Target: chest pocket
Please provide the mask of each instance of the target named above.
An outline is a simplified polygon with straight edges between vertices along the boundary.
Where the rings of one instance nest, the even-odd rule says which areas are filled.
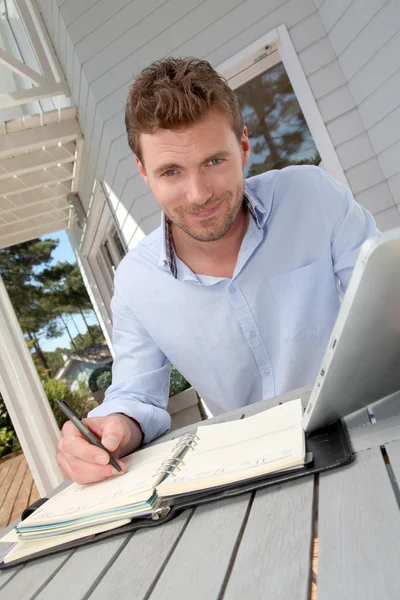
[[[320,339],[325,336],[326,332],[331,330],[335,320],[339,306],[339,301],[336,286],[336,280],[330,260],[320,260],[296,269],[270,277],[270,283],[275,295],[279,326],[284,335],[285,340],[304,342]]]

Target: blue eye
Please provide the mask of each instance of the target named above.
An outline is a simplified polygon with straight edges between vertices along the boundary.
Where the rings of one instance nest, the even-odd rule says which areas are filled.
[[[162,174],[167,177],[173,177],[171,176],[175,175],[176,171],[172,169],[170,169],[166,171]]]
[[[217,158],[213,158],[215,159],[211,159],[210,163],[214,166],[221,164],[222,160],[223,159]]]

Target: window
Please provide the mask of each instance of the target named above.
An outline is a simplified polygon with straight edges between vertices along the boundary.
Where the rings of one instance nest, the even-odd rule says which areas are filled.
[[[111,226],[110,230],[105,235],[99,249],[105,263],[109,276],[112,282],[117,266],[126,253],[115,226]]]
[[[244,121],[247,127],[251,146],[251,158],[245,169],[245,176],[249,177],[273,169],[280,169],[289,165],[304,164],[319,164],[321,159],[284,66],[280,59],[276,42],[263,48],[239,63],[225,74],[231,87],[236,91]]]

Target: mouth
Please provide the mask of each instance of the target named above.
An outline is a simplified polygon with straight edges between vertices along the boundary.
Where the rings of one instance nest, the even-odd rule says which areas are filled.
[[[200,220],[211,217],[215,215],[219,209],[221,202],[216,206],[206,210],[199,212],[193,213],[189,213],[191,218],[193,218],[197,220]]]

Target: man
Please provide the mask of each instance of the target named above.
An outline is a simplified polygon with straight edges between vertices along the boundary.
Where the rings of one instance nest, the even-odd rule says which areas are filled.
[[[103,404],[90,413],[87,423],[110,451],[121,457],[162,434],[171,424],[166,408],[168,398],[170,361],[176,366],[200,394],[214,414],[255,402],[313,382],[339,308],[338,285],[345,292],[361,244],[376,232],[373,217],[354,201],[348,189],[317,167],[303,166],[271,171],[244,182],[243,169],[249,159],[250,145],[234,92],[207,62],[191,59],[168,59],[155,63],[143,71],[132,85],[126,109],[126,124],[129,144],[136,156],[137,166],[162,210],[162,225],[126,256],[116,272],[113,308],[114,379]],[[114,475],[106,454],[84,440],[72,423],[65,424],[57,461],[66,476],[84,484]]]

